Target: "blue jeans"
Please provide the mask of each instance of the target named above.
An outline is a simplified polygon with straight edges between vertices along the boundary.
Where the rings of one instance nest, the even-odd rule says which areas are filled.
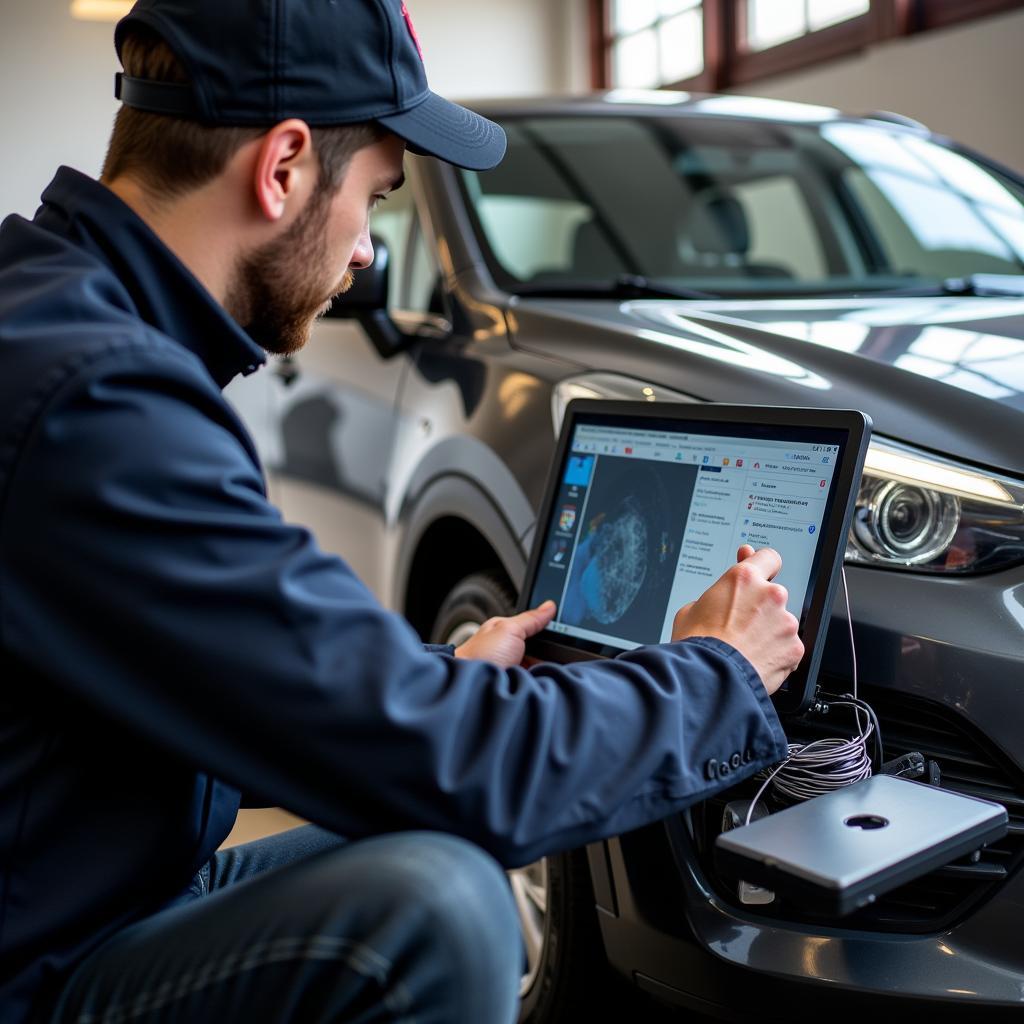
[[[522,948],[514,905],[504,873],[485,853],[463,840],[436,833],[400,833],[349,843],[312,825],[220,852],[196,875],[189,898],[120,932],[79,965],[62,994],[51,1024],[263,1024],[273,1022],[304,1024],[509,1024],[515,1019]]]

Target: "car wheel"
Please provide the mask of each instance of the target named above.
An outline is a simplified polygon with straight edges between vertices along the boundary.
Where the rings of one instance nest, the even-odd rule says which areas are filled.
[[[585,851],[578,850],[552,855],[508,873],[520,919],[526,962],[520,988],[520,1024],[543,1024],[584,1019],[600,1008],[607,1011],[609,990],[617,985],[603,951]],[[460,645],[488,618],[513,614],[516,598],[505,581],[497,574],[480,572],[465,577],[451,591],[441,606],[431,634],[432,642]]]

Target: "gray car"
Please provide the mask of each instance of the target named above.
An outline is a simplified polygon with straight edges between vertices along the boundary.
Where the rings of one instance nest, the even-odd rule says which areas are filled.
[[[749,784],[668,821],[512,873],[529,962],[522,983],[524,1020],[584,1020],[619,975],[669,1004],[727,1016],[798,1019],[877,1004],[938,1015],[1013,1009],[1024,1003],[1024,956],[1019,933],[1024,845],[1024,185],[1013,173],[894,114],[854,119],[829,109],[731,97],[611,94],[580,100],[480,104],[509,134],[509,155],[497,170],[476,174],[410,156],[409,183],[374,216],[379,258],[320,324],[308,349],[232,389],[266,460],[273,494],[290,518],[306,522],[427,639],[461,641],[485,618],[515,607],[562,411],[574,396],[856,408],[872,416],[875,432],[846,555],[861,695],[878,711],[885,760],[919,751],[926,782],[1003,802],[1010,814],[1010,834],[975,857],[937,870],[843,919],[830,919],[752,896],[715,866],[711,845],[729,818],[728,801],[751,796]],[[848,692],[852,674],[845,606],[835,608],[820,683],[825,694]],[[821,735],[820,720],[787,720],[793,738]],[[850,728],[838,715],[826,728]]]

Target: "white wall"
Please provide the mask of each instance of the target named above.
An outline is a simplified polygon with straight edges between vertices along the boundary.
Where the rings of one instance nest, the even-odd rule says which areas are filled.
[[[68,15],[70,0],[0,0],[0,217],[10,212],[32,215],[40,194],[62,162],[94,175],[99,171],[117,104],[113,96],[114,73],[118,68],[112,42],[112,25],[74,20]]]
[[[10,212],[32,215],[39,196],[58,165],[64,162],[95,176],[99,171],[117,104],[113,97],[113,76],[118,67],[112,44],[113,24],[76,21],[69,16],[70,0],[0,0],[0,218]],[[443,95],[473,97],[506,96],[573,91],[585,87],[589,74],[586,64],[586,25],[583,0],[408,0],[424,50],[431,86]]]
[[[833,105],[854,114],[887,109],[913,117],[937,131],[982,151],[1024,173],[1024,129],[1020,97],[1024,94],[1024,11],[1015,11],[880,44],[856,56],[735,88],[738,93]]]
[[[432,88],[444,95],[472,97],[517,96],[550,92],[561,93],[584,90],[589,80],[586,13],[584,0],[410,0],[409,5],[421,41]]]

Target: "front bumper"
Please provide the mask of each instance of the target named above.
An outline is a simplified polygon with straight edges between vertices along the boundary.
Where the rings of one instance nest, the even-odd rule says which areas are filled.
[[[1018,870],[1024,849],[1024,576],[1020,571],[956,580],[849,568],[861,684],[899,701],[928,701],[971,742],[954,752],[947,736],[922,725],[913,742],[943,767],[943,785],[1005,803],[1012,819],[1005,879],[978,887],[977,898],[963,900],[930,920],[925,912],[913,925],[878,927],[772,916],[771,908],[749,913],[706,873],[710,868],[681,819],[615,839],[589,851],[602,928],[610,961],[644,988],[672,1002],[737,1019],[777,1015],[791,1022],[825,1012],[845,1013],[858,1004],[891,1014],[897,1003],[943,1017],[973,1012],[1020,1011],[1024,1008],[1024,870]],[[850,661],[846,620],[834,618],[821,677],[836,686],[849,687]],[[895,753],[899,730],[882,719],[887,758]]]
[[[931,1019],[958,1018],[1001,1010],[1019,1015],[1024,1007],[1024,978],[1020,923],[1024,909],[1024,876],[1019,872],[1005,882],[998,895],[957,926],[935,935],[898,935],[796,926],[784,920],[746,916],[713,893],[688,859],[682,873],[676,864],[676,893],[668,900],[663,887],[666,866],[661,853],[652,853],[654,842],[667,852],[671,846],[664,833],[648,830],[608,841],[602,851],[614,894],[613,905],[598,908],[608,960],[642,988],[669,1002],[726,1018],[798,1021],[857,1010],[884,1012],[889,1020],[894,1012],[927,1012]]]

